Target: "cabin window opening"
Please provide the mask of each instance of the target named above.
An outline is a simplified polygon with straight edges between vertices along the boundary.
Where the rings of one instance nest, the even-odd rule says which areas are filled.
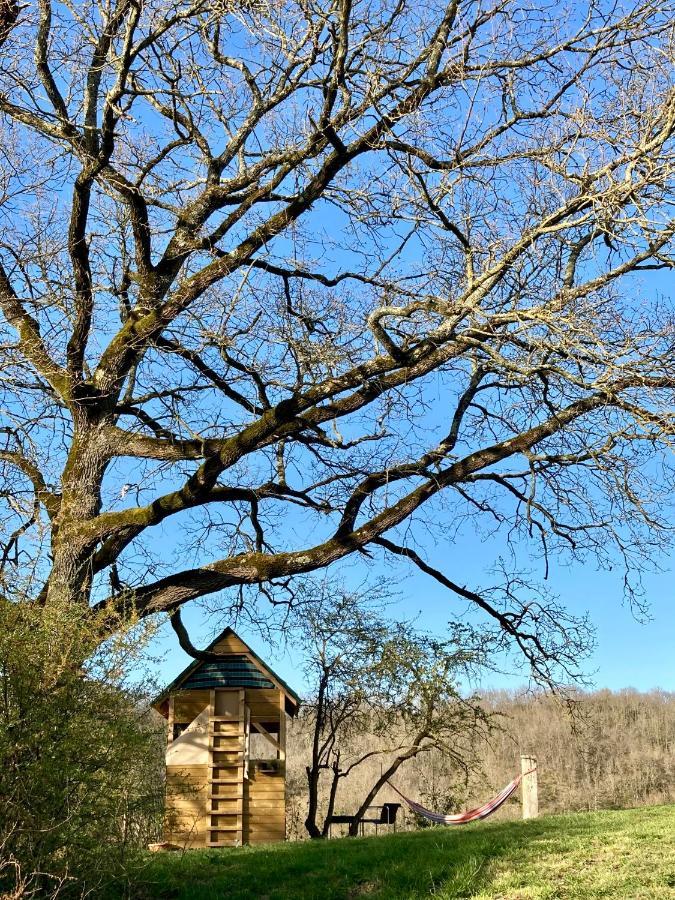
[[[189,722],[174,722],[173,726],[173,730],[172,739],[174,741],[184,733],[187,729],[191,723]]]
[[[258,731],[254,722],[251,727],[250,736],[250,759],[253,761],[259,761],[276,760],[278,757],[278,747],[273,744],[265,734]],[[265,730],[278,744],[279,740],[279,722],[266,722],[261,724]]]

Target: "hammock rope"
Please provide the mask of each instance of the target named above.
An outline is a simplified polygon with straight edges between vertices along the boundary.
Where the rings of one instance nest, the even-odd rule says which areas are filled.
[[[457,814],[444,814],[432,811],[407,797],[390,781],[388,783],[410,808],[414,812],[435,824],[444,825],[460,825],[486,818],[498,810],[512,795],[518,788],[524,776],[532,773],[536,769],[531,769],[515,778],[492,799],[480,807]]]

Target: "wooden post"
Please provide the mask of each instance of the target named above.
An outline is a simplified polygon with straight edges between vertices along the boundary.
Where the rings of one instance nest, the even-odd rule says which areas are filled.
[[[281,692],[279,692],[279,743],[277,756],[280,761],[285,764],[286,754],[286,723],[285,700],[285,695]],[[285,765],[281,768],[285,770]]]
[[[279,744],[277,754],[280,765],[281,782],[283,786],[283,839],[286,840],[286,829],[287,825],[286,820],[286,719],[285,696],[280,690],[279,695]]]
[[[167,745],[169,745],[173,742],[174,736],[174,720],[175,716],[174,709],[174,695],[172,692],[169,697],[168,706],[167,735]]]
[[[538,783],[537,762],[536,757],[525,755],[521,755],[521,768],[522,780],[521,784],[522,806],[522,819],[536,818],[538,815]]]

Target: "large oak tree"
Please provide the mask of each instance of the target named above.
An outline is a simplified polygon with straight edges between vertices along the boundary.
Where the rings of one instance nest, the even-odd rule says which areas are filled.
[[[618,551],[629,568],[668,537],[665,495],[675,376],[671,304],[657,295],[658,271],[672,269],[675,94],[673,83],[673,3],[668,0],[597,0],[572,5],[550,0],[194,0],[1,0],[0,5],[0,353],[3,586],[8,600],[19,581],[37,604],[116,610],[123,618],[175,612],[188,602],[226,590],[266,590],[359,552],[404,555],[495,618],[545,676],[551,658],[569,648],[555,608],[505,587],[500,596],[466,590],[451,529],[490,525],[537,540],[543,554],[591,553],[601,562]],[[446,522],[445,571],[430,568],[412,542],[421,516]],[[159,534],[169,535],[174,553],[158,553]]]

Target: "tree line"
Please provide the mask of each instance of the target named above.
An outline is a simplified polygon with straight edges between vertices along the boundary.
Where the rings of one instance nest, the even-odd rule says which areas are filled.
[[[640,806],[675,802],[675,693],[659,690],[644,692],[627,689],[615,692],[604,690],[572,694],[572,708],[549,695],[501,691],[489,693],[483,697],[485,709],[493,715],[494,730],[476,741],[467,771],[436,749],[408,761],[394,781],[408,795],[439,811],[454,812],[482,803],[514,777],[519,770],[521,752],[537,756],[539,773],[539,801],[541,814]],[[303,816],[306,805],[306,780],[304,768],[309,755],[310,725],[307,712],[294,723],[289,734],[288,762],[289,806],[288,811],[289,837],[303,837]],[[368,786],[380,774],[380,759],[368,763],[343,784],[335,808],[348,813],[357,809]],[[495,815],[514,819],[521,815],[518,795]],[[372,747],[374,736],[364,730],[352,749]],[[386,785],[374,803],[400,800]],[[407,813],[405,822],[412,827],[419,824]]]

